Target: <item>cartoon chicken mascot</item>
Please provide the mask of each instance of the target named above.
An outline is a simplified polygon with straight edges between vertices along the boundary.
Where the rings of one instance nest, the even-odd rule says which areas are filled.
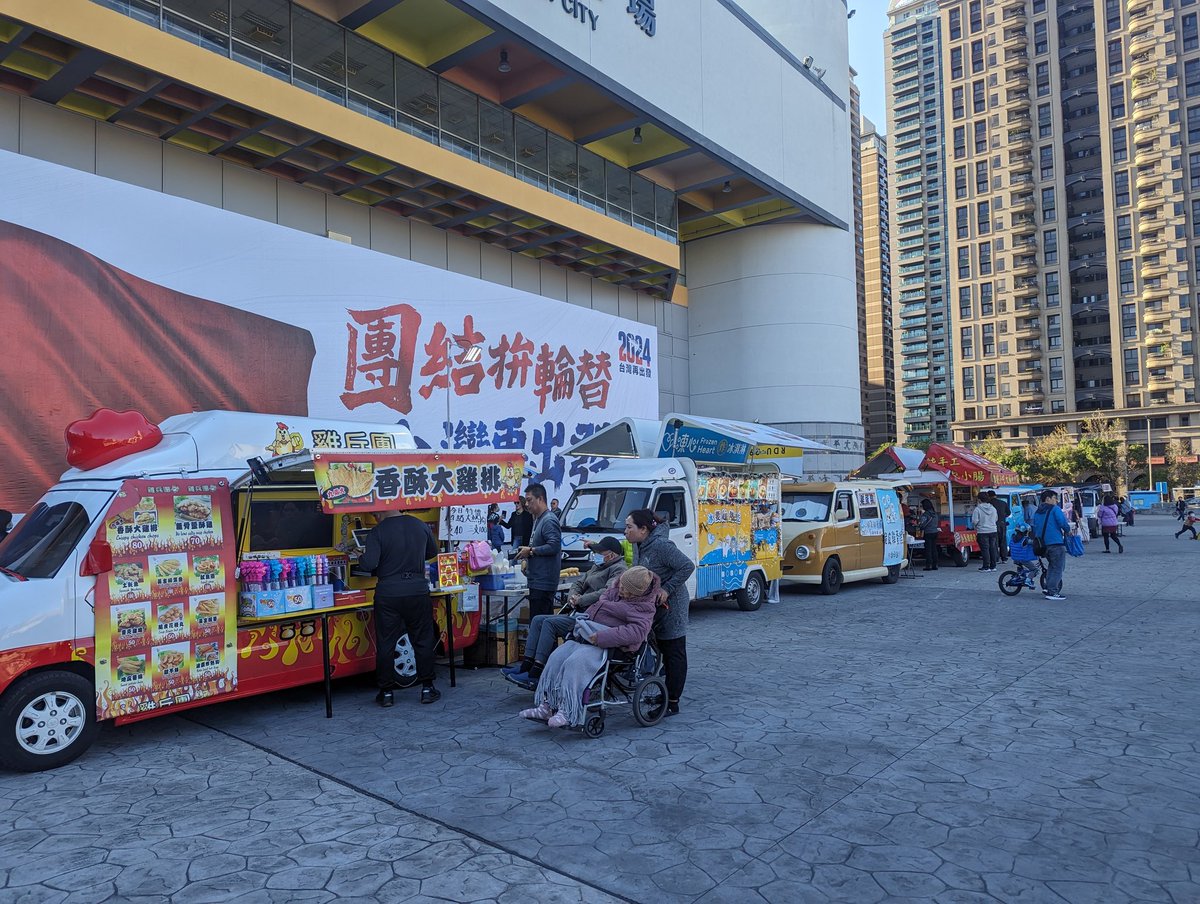
[[[277,422],[277,429],[274,442],[264,448],[276,457],[302,451],[304,447],[303,437],[298,432],[289,432],[287,425],[281,422]]]

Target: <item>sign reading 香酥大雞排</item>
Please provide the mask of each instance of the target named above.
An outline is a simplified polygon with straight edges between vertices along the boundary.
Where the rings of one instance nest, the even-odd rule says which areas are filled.
[[[325,511],[334,512],[401,510],[513,502],[519,497],[524,470],[524,456],[508,454],[475,454],[459,452],[417,452],[368,455],[321,453],[314,454],[314,477]]]

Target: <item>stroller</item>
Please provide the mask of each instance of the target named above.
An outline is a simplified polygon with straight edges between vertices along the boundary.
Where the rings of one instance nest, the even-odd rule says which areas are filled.
[[[1036,589],[1035,579],[1039,580],[1040,586],[1044,591],[1048,566],[1034,553],[1032,529],[1027,525],[1014,530],[1009,547],[1012,563],[1016,566],[1016,570],[1006,570],[998,576],[999,589],[1006,596],[1017,596],[1023,588]]]
[[[665,716],[668,700],[666,683],[663,674],[663,660],[652,633],[635,653],[616,649],[608,651],[604,663],[585,690],[583,697],[584,708],[583,733],[587,738],[597,738],[602,735],[608,710],[614,707],[630,706],[637,724],[647,727],[655,725]]]

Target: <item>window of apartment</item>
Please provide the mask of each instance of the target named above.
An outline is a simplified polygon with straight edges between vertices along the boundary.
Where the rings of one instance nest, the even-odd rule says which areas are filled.
[[[981,0],[971,0],[969,7],[969,14],[970,30],[971,34],[978,34],[982,29]]]
[[[1122,40],[1119,38],[1108,42],[1108,71],[1110,75],[1122,73],[1124,68],[1124,59],[1122,51]]]
[[[966,157],[966,147],[965,126],[955,126],[953,133],[954,153],[955,159],[962,159]]]
[[[1187,120],[1188,142],[1192,143],[1200,141],[1200,106],[1195,107],[1189,107],[1187,110]]]
[[[1057,262],[1057,231],[1052,229],[1043,232],[1043,259],[1046,264]]]
[[[1034,53],[1038,55],[1048,52],[1047,21],[1043,19],[1034,22]]]
[[[978,235],[985,235],[990,233],[990,201],[982,201],[977,204],[976,221]],[[1196,224],[1200,225],[1200,219],[1198,219]]]
[[[974,149],[976,154],[986,153],[987,149],[987,144],[986,121],[979,121],[974,123]]]
[[[973,313],[971,286],[961,286],[959,292],[960,318],[966,320],[971,318]]]
[[[1189,98],[1200,95],[1200,59],[1191,59],[1184,63],[1185,94]]]
[[[992,247],[990,242],[984,242],[979,245],[979,269],[980,275],[990,275],[992,271]]]
[[[1124,170],[1114,173],[1114,205],[1117,207],[1126,207],[1130,205],[1129,181],[1129,174],[1127,170]]]
[[[1183,51],[1195,50],[1200,44],[1198,41],[1197,22],[1197,14],[1192,13],[1182,16],[1182,27],[1181,31]]]
[[[1049,180],[1053,178],[1054,170],[1053,146],[1047,145],[1039,148],[1039,163],[1041,176],[1042,180]]]
[[[989,282],[980,284],[981,316],[988,316],[994,313],[993,290],[993,285]]]
[[[971,400],[975,398],[975,371],[974,367],[966,367],[962,369],[962,381],[963,395],[964,399]]]
[[[954,8],[949,11],[949,36],[951,40],[961,39],[962,35],[961,8]]]
[[[1051,92],[1049,69],[1049,64],[1044,62],[1036,64],[1035,73],[1036,93],[1038,97],[1048,96]],[[959,72],[961,77],[961,56],[960,54],[959,65]]]
[[[960,343],[961,353],[964,359],[971,358],[974,356],[973,336],[973,329],[970,327],[963,327],[960,331]]]
[[[1117,228],[1117,232],[1118,250],[1126,251],[1132,249],[1132,236],[1131,215],[1119,215],[1116,220]]]
[[[984,365],[984,395],[988,398],[993,398],[997,397],[996,369],[996,365]]]
[[[1050,271],[1045,276],[1045,290],[1046,308],[1052,308],[1060,306],[1059,275],[1056,271]]]
[[[967,169],[964,165],[955,168],[955,195],[956,199],[963,199],[967,197]]]
[[[985,356],[990,356],[995,354],[995,324],[988,323],[982,326],[982,354]]]
[[[963,279],[970,278],[971,274],[970,259],[970,250],[969,246],[963,246],[958,249],[957,261],[958,265],[958,278]]]
[[[1038,122],[1039,138],[1051,137],[1053,124],[1052,119],[1052,107],[1048,104],[1043,104],[1038,106]]]
[[[964,88],[960,86],[952,88],[952,114],[954,119],[962,119],[965,115]]]
[[[984,70],[985,63],[983,47],[983,40],[971,41],[970,50],[971,48],[971,67],[972,73],[978,73]]]
[[[956,216],[957,238],[969,238],[969,208],[966,206],[961,206],[956,209]]]
[[[1047,4],[1046,0],[1034,0],[1032,9],[1034,14],[1042,13],[1046,12]]]
[[[1132,259],[1127,258],[1119,260],[1119,289],[1121,296],[1129,296],[1134,294],[1134,284],[1133,263]]]
[[[1062,317],[1060,314],[1052,314],[1047,316],[1047,327],[1048,347],[1051,349],[1062,349],[1062,329],[1061,325]]]
[[[1115,119],[1124,117],[1125,113],[1125,95],[1123,82],[1119,82],[1110,86],[1109,92],[1110,96],[1110,118]]]
[[[986,112],[987,106],[985,83],[983,80],[976,80],[973,84],[973,113],[979,113]]]
[[[953,47],[950,52],[951,70],[951,79],[960,79],[964,76],[963,63],[963,51],[961,47]]]
[[[1127,385],[1140,385],[1140,373],[1139,350],[1135,348],[1124,349],[1123,355],[1125,375],[1125,381]]]
[[[975,163],[975,188],[977,194],[985,194],[989,192],[988,173],[988,162],[986,160]]]
[[[1128,158],[1127,135],[1126,128],[1122,126],[1112,130],[1112,149],[1114,162],[1123,162]]]
[[[1049,222],[1055,220],[1056,216],[1056,212],[1055,189],[1052,187],[1043,189],[1041,195],[1041,204],[1043,215],[1043,222]]]

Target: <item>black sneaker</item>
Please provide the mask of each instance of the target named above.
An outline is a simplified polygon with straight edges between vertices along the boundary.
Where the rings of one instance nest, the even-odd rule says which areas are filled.
[[[441,693],[434,687],[431,686],[427,687],[422,687],[420,704],[432,704],[441,698]]]
[[[394,696],[392,690],[380,690],[377,694],[376,701],[380,706],[386,708],[394,706]]]

